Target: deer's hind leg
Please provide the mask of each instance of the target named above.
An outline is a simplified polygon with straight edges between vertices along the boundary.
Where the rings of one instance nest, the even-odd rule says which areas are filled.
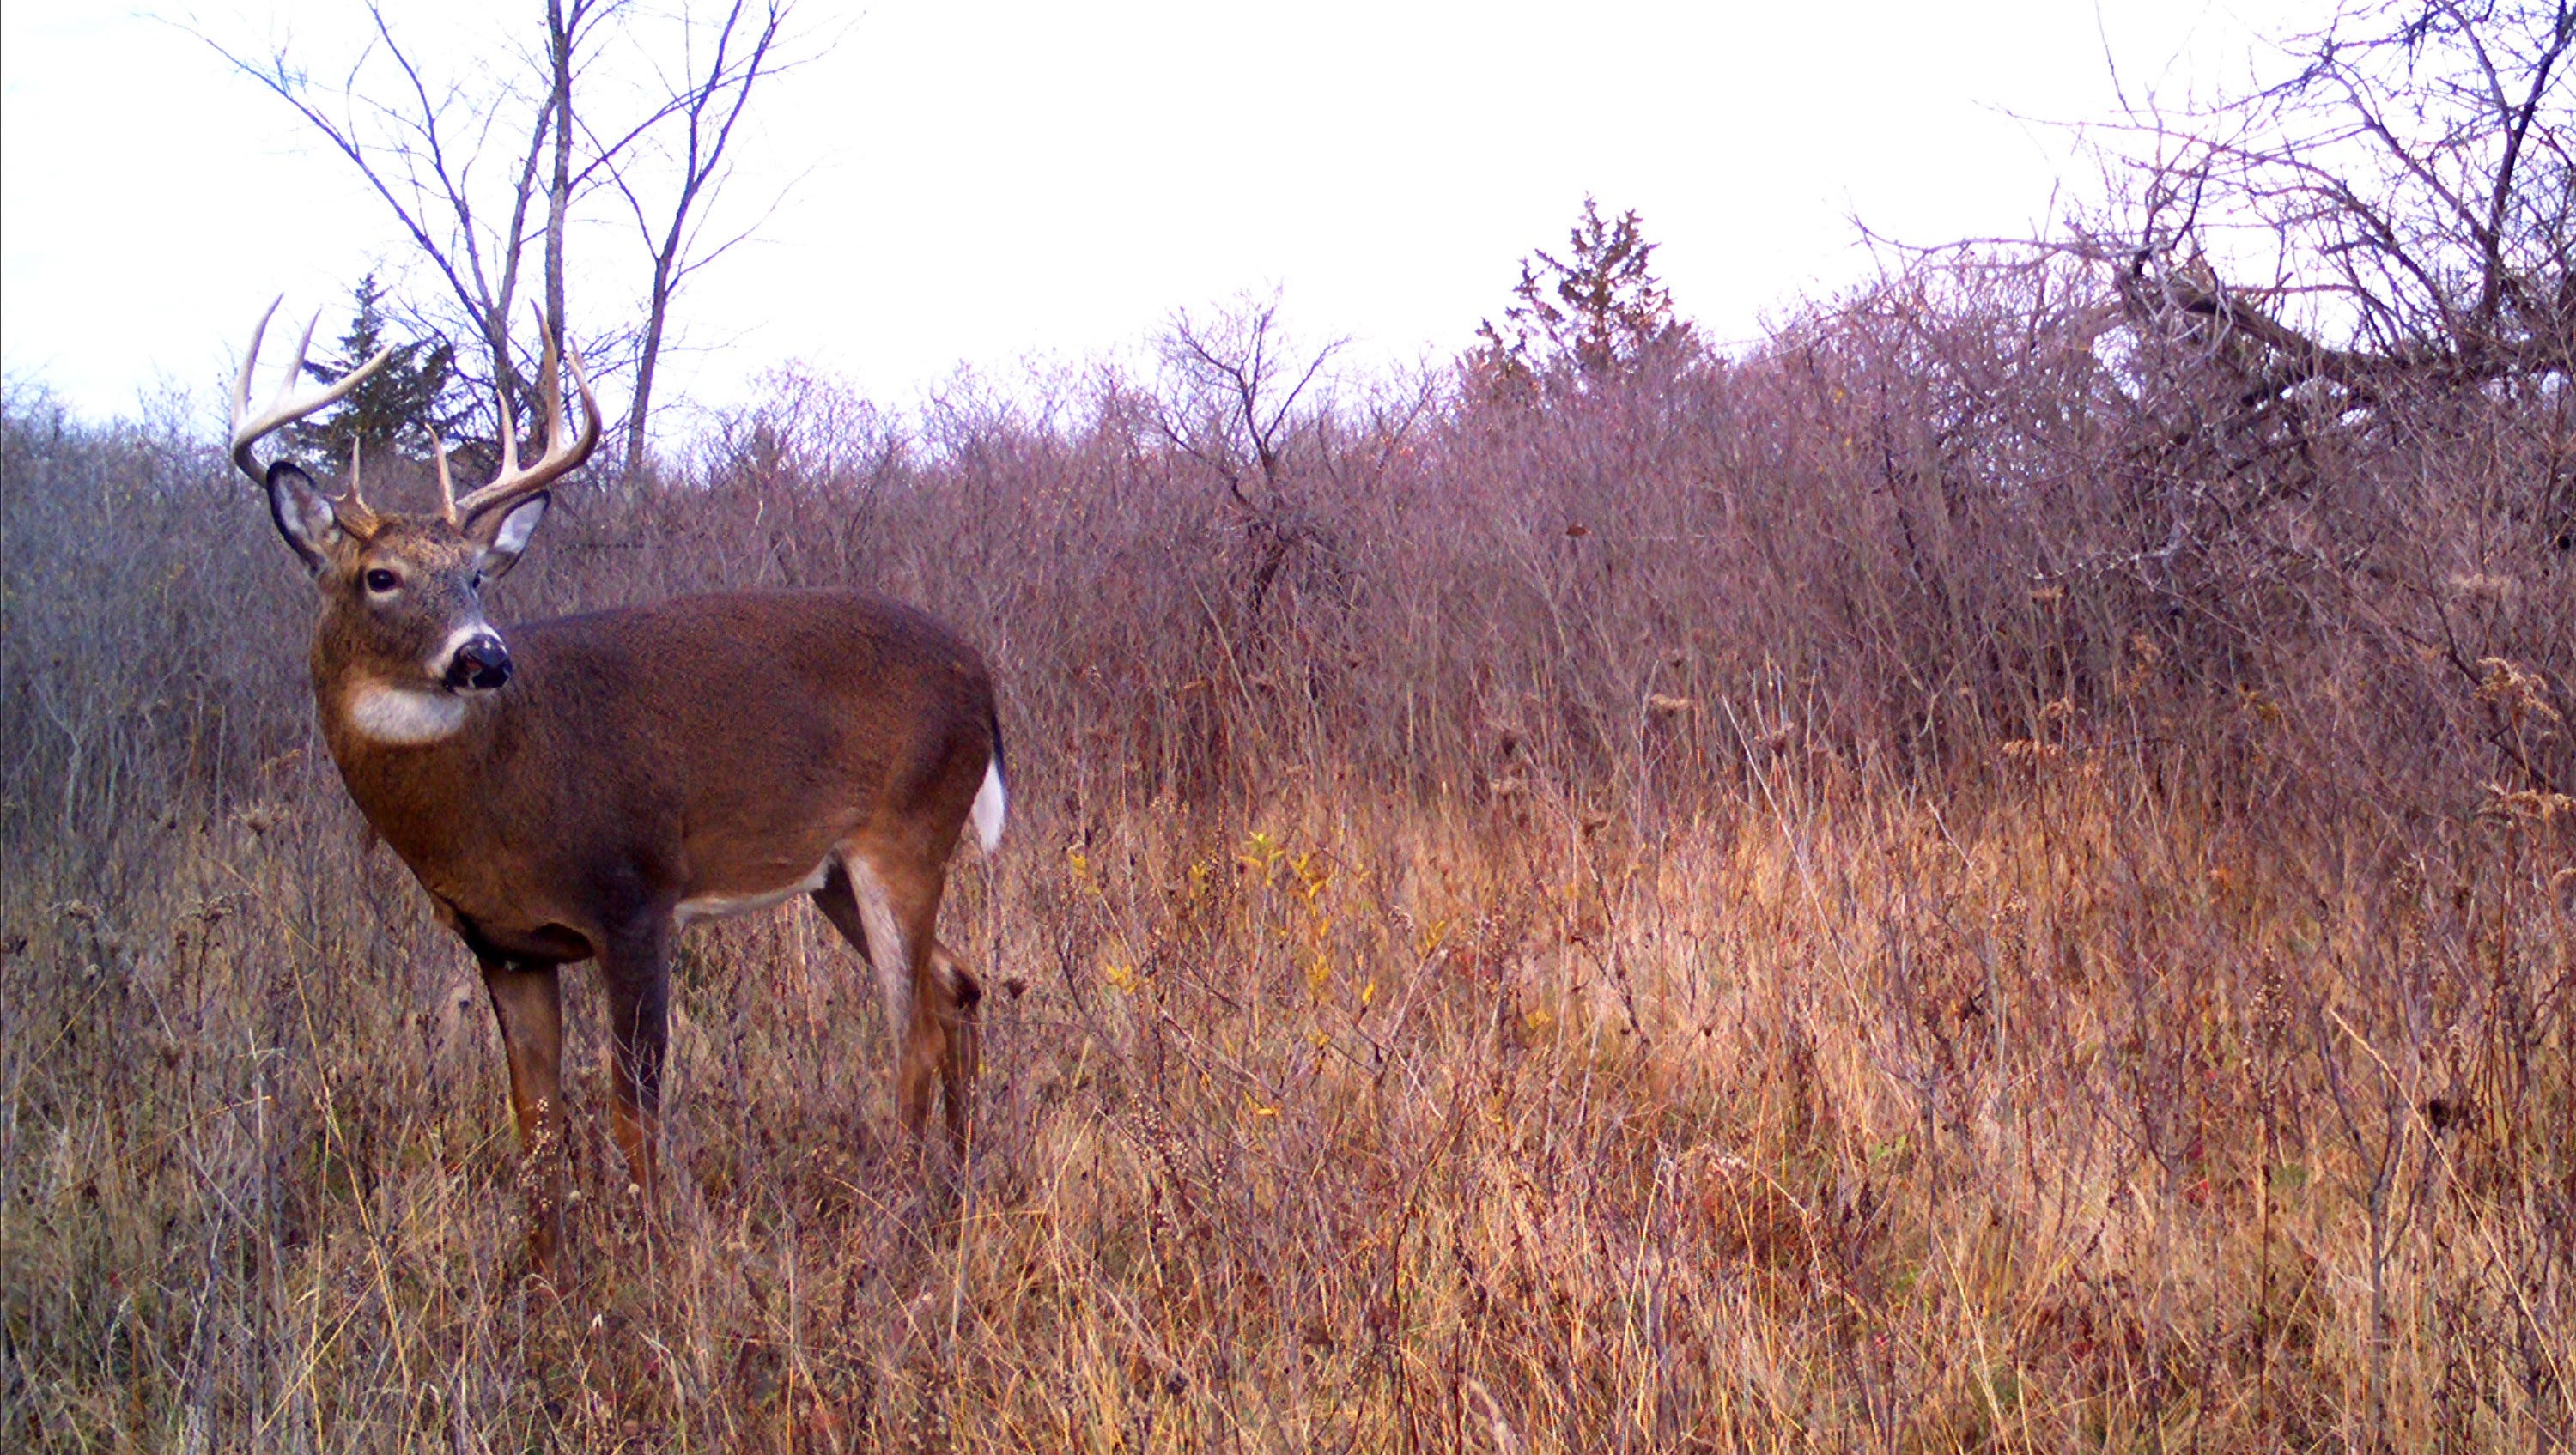
[[[919,1138],[935,1093],[942,1096],[952,1146],[963,1153],[980,1046],[975,1010],[982,994],[973,976],[934,937],[944,878],[939,871],[906,864],[900,856],[862,849],[847,853],[834,865],[813,898],[843,936],[867,958],[877,975],[891,1033],[897,1038],[897,1103],[907,1130]]]
[[[983,993],[977,977],[943,945],[934,942],[930,969],[937,986],[938,1023],[942,1038],[940,1061],[943,1112],[953,1151],[962,1159],[969,1139],[974,1084],[980,1072],[980,1003]]]

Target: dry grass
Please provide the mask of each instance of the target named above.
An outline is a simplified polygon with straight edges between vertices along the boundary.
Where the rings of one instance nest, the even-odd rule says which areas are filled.
[[[944,932],[995,980],[977,1147],[962,1178],[922,1197],[894,1129],[882,1036],[861,970],[807,908],[692,931],[680,953],[664,1218],[649,1230],[628,1199],[593,1074],[576,1088],[575,1281],[557,1302],[525,1288],[498,1042],[462,954],[356,819],[302,721],[296,587],[254,506],[176,432],[82,432],[12,399],[5,472],[8,542],[0,820],[15,862],[0,904],[0,1438],[55,1449],[2566,1450],[2576,1378],[2576,815],[2565,802],[2569,582],[2530,521],[2568,440],[2564,393],[2302,454],[2336,485],[2300,494],[2254,468],[2135,463],[2172,413],[2016,414],[1995,384],[2080,399],[2065,357],[1966,322],[1887,355],[1868,309],[1762,360],[1504,418],[1452,401],[1423,425],[1346,403],[1297,438],[1294,471],[1236,508],[1144,430],[1123,387],[1069,429],[959,405],[909,444],[810,391],[678,482],[575,505],[500,615],[731,580],[887,582],[990,642],[1011,700],[1015,821],[998,861],[961,858]],[[595,987],[573,975],[574,1045],[600,1046]],[[1931,397],[1972,374],[1984,424]]]
[[[1545,807],[1394,804],[1358,788],[1282,801],[1256,825],[1134,814],[1077,852],[1023,839],[1007,862],[983,1138],[959,1195],[925,1204],[909,1191],[862,975],[809,910],[698,933],[685,951],[671,1144],[675,1199],[649,1250],[593,1106],[581,1125],[580,1285],[560,1304],[533,1303],[512,1274],[517,1218],[497,1047],[465,963],[306,766],[278,802],[174,840],[154,890],[115,907],[13,904],[8,1266],[17,1418],[61,1448],[765,1448],[1364,1449],[2326,1447],[2546,1448],[2567,1419],[2567,1232],[2550,1211],[2569,1173],[2564,1029],[2539,1046],[2520,985],[2568,985],[2576,934],[2530,820],[2498,820],[2424,865],[2421,880],[2316,897],[2313,863],[2201,833],[2092,751],[2071,750],[1984,814],[1764,776],[1758,800],[1646,842]],[[987,961],[984,871],[966,869],[951,929]]]

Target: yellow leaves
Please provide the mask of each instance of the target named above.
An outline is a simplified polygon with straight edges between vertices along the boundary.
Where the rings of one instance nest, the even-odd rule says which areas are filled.
[[[1320,1002],[1327,998],[1334,973],[1332,940],[1337,921],[1327,897],[1335,882],[1335,858],[1326,850],[1293,850],[1268,833],[1254,830],[1246,838],[1236,861],[1248,873],[1258,878],[1262,890],[1289,892],[1283,905],[1289,912],[1272,926],[1280,944],[1294,953],[1311,997]],[[1267,900],[1273,911],[1283,906],[1282,899]]]
[[[1268,882],[1283,865],[1288,872],[1291,887],[1311,903],[1329,886],[1332,878],[1331,856],[1323,851],[1292,851],[1267,832],[1255,831],[1248,835],[1236,861],[1242,868]]]
[[[1248,871],[1266,877],[1285,852],[1269,834],[1256,830],[1248,835],[1244,849],[1238,856],[1238,863]]]
[[[1328,864],[1320,854],[1310,852],[1296,854],[1288,862],[1299,892],[1310,905],[1321,895],[1330,882],[1331,872]]]
[[[1134,966],[1112,961],[1103,964],[1103,977],[1113,989],[1132,994],[1136,991],[1140,983],[1139,973]]]
[[[1451,918],[1431,918],[1415,925],[1415,949],[1418,957],[1427,959],[1447,946],[1456,921]]]

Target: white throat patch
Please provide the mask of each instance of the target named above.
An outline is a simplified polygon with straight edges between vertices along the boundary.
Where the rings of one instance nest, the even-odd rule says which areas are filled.
[[[358,683],[347,691],[343,704],[347,721],[359,734],[375,742],[397,745],[419,745],[439,741],[453,735],[463,724],[467,705],[461,697],[443,690],[421,690],[372,681]]]

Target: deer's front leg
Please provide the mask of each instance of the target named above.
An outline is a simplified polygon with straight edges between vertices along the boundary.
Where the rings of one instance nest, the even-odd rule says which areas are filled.
[[[649,1217],[657,1202],[661,1078],[667,1039],[669,930],[657,923],[617,938],[600,957],[613,1045],[614,1132]]]
[[[551,966],[529,970],[486,959],[481,968],[508,1056],[512,1103],[524,1158],[520,1182],[527,1201],[527,1235],[532,1272],[543,1278],[554,1274],[563,1231],[562,1203],[564,1151],[560,1072],[562,1019],[557,969]]]

